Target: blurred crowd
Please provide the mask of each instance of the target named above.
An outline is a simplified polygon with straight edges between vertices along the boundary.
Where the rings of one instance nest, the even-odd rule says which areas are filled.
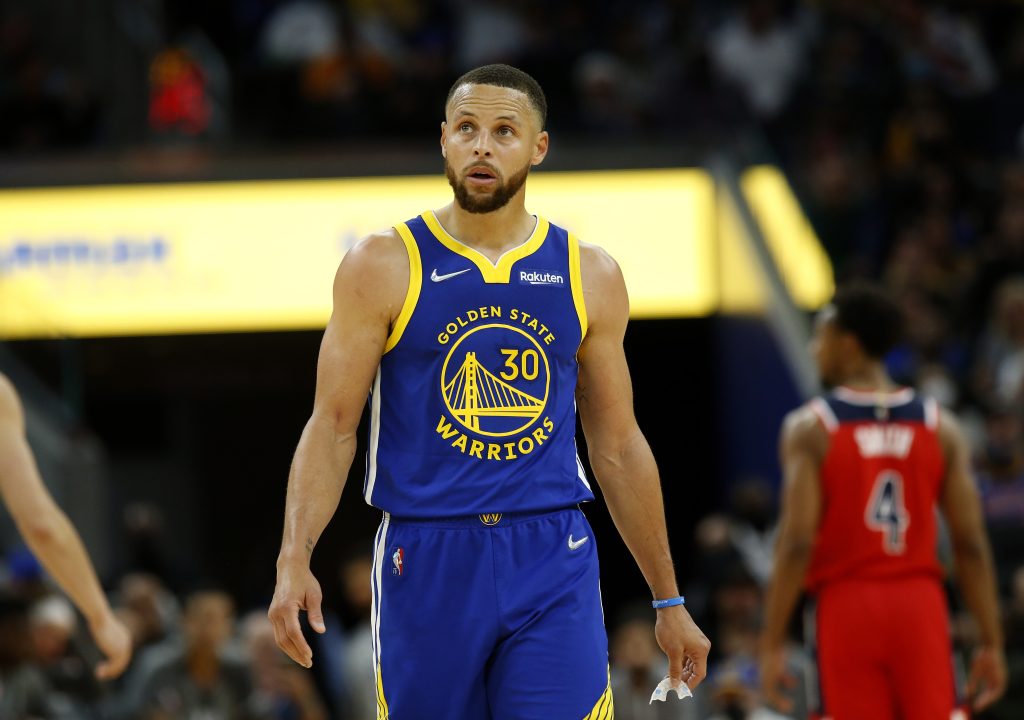
[[[232,595],[217,585],[198,582],[175,592],[161,575],[141,569],[125,573],[111,588],[112,607],[131,633],[135,657],[126,673],[114,681],[98,682],[92,672],[99,656],[72,604],[48,584],[40,567],[24,549],[15,549],[6,556],[0,583],[0,717],[17,720],[375,720],[376,697],[371,666],[369,578],[372,560],[368,553],[351,553],[338,568],[338,611],[325,607],[326,634],[309,633],[316,661],[312,671],[295,664],[278,649],[265,604],[250,608],[238,607]]]
[[[492,62],[509,62],[533,74],[547,91],[551,129],[561,135],[627,141],[640,135],[679,144],[736,138],[736,131],[756,127],[817,190],[818,220],[836,232],[830,243],[846,261],[878,262],[883,249],[870,215],[893,211],[872,192],[883,179],[905,193],[919,163],[927,161],[931,193],[958,193],[960,176],[981,171],[972,161],[1019,147],[1024,59],[1019,4],[995,0],[859,2],[852,0],[611,0],[599,3],[576,0],[229,0],[213,3],[196,0],[106,0],[85,6],[66,0],[8,0],[0,10],[0,145],[24,153],[57,148],[110,148],[189,139],[215,147],[237,144],[256,148],[306,142],[433,136],[451,80],[469,68]],[[959,162],[951,179],[935,153]],[[841,221],[858,213],[867,216],[848,226]]]
[[[625,141],[640,135],[684,144],[725,140],[784,167],[832,259],[838,280],[870,277],[897,295],[907,316],[907,340],[886,360],[895,378],[939,399],[964,417],[975,451],[975,467],[997,560],[1011,674],[1009,694],[986,718],[1024,718],[1024,6],[995,0],[956,1],[621,0],[608,2],[517,0],[233,0],[221,2],[110,2],[118,30],[145,64],[134,97],[143,106],[135,131],[114,133],[112,86],[47,37],[47,26],[20,2],[0,11],[0,150],[26,152],[188,139],[212,145],[323,141],[433,134],[451,78],[470,67],[501,60],[533,73],[548,92],[551,129],[565,136]],[[134,634],[138,655],[126,677],[110,687],[90,680],[88,649],[71,609],[24,570],[10,570],[0,602],[0,718],[10,703],[41,703],[38,717],[370,719],[375,709],[369,671],[369,557],[353,556],[341,570],[346,609],[314,649],[314,672],[283,662],[262,608],[239,608],[215,586],[173,594],[158,575],[132,572],[117,584],[114,601]],[[664,672],[648,607],[622,608],[608,616],[617,717],[622,720],[774,718],[757,703],[754,660],[764,584],[770,570],[774,495],[767,481],[734,482],[731,505],[698,526],[690,605],[714,645],[710,677],[696,700],[679,706],[646,702]],[[794,697],[806,707],[807,657],[793,644]],[[958,648],[970,648],[974,630],[951,591]]]

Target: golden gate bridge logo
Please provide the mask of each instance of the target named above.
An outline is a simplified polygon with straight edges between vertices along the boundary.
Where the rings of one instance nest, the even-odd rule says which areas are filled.
[[[498,436],[512,435],[525,429],[540,417],[545,408],[549,383],[547,358],[539,344],[531,337],[517,328],[500,325],[487,325],[467,333],[451,350],[442,370],[442,390],[445,404],[455,419],[470,430],[483,435]],[[511,350],[502,350],[506,364],[496,373],[485,367],[478,356],[478,349],[458,351],[459,346],[474,333],[488,328],[513,331],[529,339],[536,350],[529,349],[522,353]],[[542,369],[544,376],[530,384],[530,389],[540,387],[544,393],[540,397],[516,386],[498,375],[522,380],[523,376],[538,378]],[[521,356],[530,357],[529,352],[535,358],[544,358],[541,362],[534,362],[532,374],[528,363],[522,366],[528,371],[520,373],[514,361]],[[449,376],[446,370],[461,357],[461,363],[456,371]],[[508,333],[501,333],[507,339]]]

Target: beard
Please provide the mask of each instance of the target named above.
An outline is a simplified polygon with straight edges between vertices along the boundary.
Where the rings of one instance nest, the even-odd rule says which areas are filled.
[[[460,180],[451,164],[445,158],[445,170],[448,181],[454,192],[455,199],[461,208],[467,212],[480,214],[492,212],[504,207],[525,183],[531,167],[529,163],[510,177],[507,182],[502,182],[501,175],[497,177],[498,185],[490,194],[472,195],[469,190],[464,180]]]

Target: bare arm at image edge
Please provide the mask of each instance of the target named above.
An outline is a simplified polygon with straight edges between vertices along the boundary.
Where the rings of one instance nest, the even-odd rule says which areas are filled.
[[[0,374],[0,492],[22,536],[35,556],[85,616],[95,642],[106,657],[96,668],[97,678],[108,679],[121,675],[131,658],[131,639],[125,627],[114,617],[80,537],[66,515],[55,502],[43,483],[25,436],[24,412],[14,388],[4,376]]]
[[[621,271],[613,259],[598,248],[581,244],[581,269],[588,328],[578,354],[579,368],[577,403],[588,447],[592,467],[618,531],[635,559],[656,599],[676,597],[679,593],[668,541],[664,507],[658,470],[652,452],[635,419],[631,381],[623,348],[623,341],[628,319],[628,299]],[[669,674],[673,679],[684,682],[692,689],[704,679],[710,643],[682,605],[657,610],[656,637],[670,661]]]
[[[950,530],[957,583],[966,604],[978,624],[981,644],[973,656],[967,691],[974,699],[975,708],[980,710],[994,703],[1006,691],[1007,673],[1003,638],[992,555],[984,525],[979,496],[969,466],[970,453],[959,424],[951,413],[942,411],[939,432],[946,459],[946,475],[941,498],[941,507]]]
[[[396,231],[367,237],[347,253],[336,274],[333,291],[333,311],[323,337],[318,358],[316,388],[313,411],[301,435],[288,478],[283,539],[277,563],[277,584],[269,612],[278,646],[296,662],[306,667],[312,666],[312,652],[301,631],[298,616],[300,610],[305,611],[315,632],[325,632],[321,608],[322,591],[310,568],[310,558],[318,540],[337,509],[356,450],[358,425],[393,324],[404,303],[410,275],[408,254]]]

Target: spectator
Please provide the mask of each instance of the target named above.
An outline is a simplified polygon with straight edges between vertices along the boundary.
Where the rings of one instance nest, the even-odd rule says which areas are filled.
[[[513,0],[457,0],[453,5],[457,8],[458,30],[455,39],[455,60],[457,73],[479,66],[496,62],[506,62],[512,64],[520,62],[528,41],[528,28],[526,19]]]
[[[696,533],[701,556],[699,562],[702,569],[701,576],[713,586],[718,584],[726,574],[742,571],[759,584],[764,583],[770,574],[775,530],[773,526],[775,510],[771,486],[761,478],[745,478],[738,481],[730,491],[730,506],[727,513],[707,515],[699,524]]]
[[[144,655],[128,689],[125,710],[127,717],[149,720],[170,720],[183,717],[214,717],[226,720],[255,720],[261,717],[256,709],[248,669],[243,661],[228,656],[225,650],[233,631],[234,617],[233,602],[227,594],[218,590],[201,590],[192,593],[186,599],[182,621],[183,643],[169,642],[152,648]]]
[[[1009,278],[1024,276],[1024,198],[1024,164],[1011,165],[1005,172],[1001,204],[995,217],[995,229],[993,234],[981,247],[978,253],[979,267],[971,287],[968,317],[973,331],[978,332],[984,328],[978,326],[986,321],[992,313],[992,299],[997,289]]]
[[[1016,276],[1003,282],[997,291],[995,305],[988,328],[980,341],[977,366],[975,373],[975,388],[977,396],[993,403],[1021,405],[1024,401],[1024,276]]]
[[[170,592],[177,592],[191,580],[185,570],[179,567],[168,551],[170,543],[167,537],[164,511],[158,504],[148,501],[136,501],[126,504],[121,513],[122,530],[124,535],[123,548],[122,583],[134,582],[128,579],[138,576],[150,577],[167,597]]]
[[[894,20],[902,57],[903,73],[909,77],[925,77],[933,79],[951,94],[963,98],[977,97],[991,91],[997,79],[995,65],[983,40],[974,24],[967,18],[942,7],[929,7],[920,0],[901,0],[889,4],[887,11]]]
[[[265,98],[259,110],[270,118],[270,132],[278,138],[317,137],[336,135],[349,125],[346,115],[348,104],[353,101],[358,88],[350,50],[344,38],[342,20],[333,4],[319,0],[293,0],[280,5],[265,22],[261,40],[262,72],[253,89]]]
[[[76,714],[87,718],[93,715],[89,708],[95,708],[102,695],[102,690],[86,661],[76,649],[73,642],[78,624],[73,606],[64,596],[51,595],[33,604],[30,611],[29,620],[35,665],[45,676],[48,684],[61,699],[75,709]]]
[[[27,718],[57,719],[61,713],[67,713],[71,710],[54,697],[44,675],[32,663],[32,641],[28,619],[28,607],[24,599],[3,592],[0,596],[0,687],[4,688],[0,696],[0,717],[16,719]]]
[[[372,600],[371,587],[367,580],[370,576],[372,568],[372,557],[367,553],[359,552],[349,557],[342,565],[340,576],[345,602],[354,622],[348,629],[340,646],[342,653],[341,666],[345,696],[340,705],[345,708],[343,715],[347,720],[371,720],[376,717],[376,690],[372,649],[372,629],[370,621]]]
[[[271,720],[327,720],[327,712],[315,686],[309,671],[297,665],[279,650],[275,642],[273,626],[263,609],[253,611],[242,620],[242,630],[245,654],[248,660],[255,689],[253,706],[258,714]]]
[[[709,48],[713,66],[724,82],[736,88],[746,107],[757,118],[763,121],[770,121],[780,116],[786,109],[807,66],[805,61],[810,45],[809,29],[800,23],[785,17],[776,0],[744,0],[740,11],[712,36]]]
[[[990,527],[1009,526],[1020,528],[1024,533],[1024,430],[1019,407],[1004,405],[993,407],[987,415],[985,423],[985,445],[980,451],[976,460],[977,476],[982,498],[986,522]]]
[[[740,666],[729,666],[720,668],[709,678],[712,712],[707,720],[788,720],[788,718],[760,705],[756,688],[756,675],[749,665],[744,664]]]
[[[580,56],[573,71],[576,94],[580,100],[579,112],[581,128],[596,134],[619,134],[639,128],[641,111],[628,93],[627,69],[622,61],[613,54],[601,50]]]
[[[122,578],[118,587],[118,608],[130,616],[133,645],[136,651],[165,642],[176,634],[179,611],[176,600],[156,576],[143,573],[130,573]]]

